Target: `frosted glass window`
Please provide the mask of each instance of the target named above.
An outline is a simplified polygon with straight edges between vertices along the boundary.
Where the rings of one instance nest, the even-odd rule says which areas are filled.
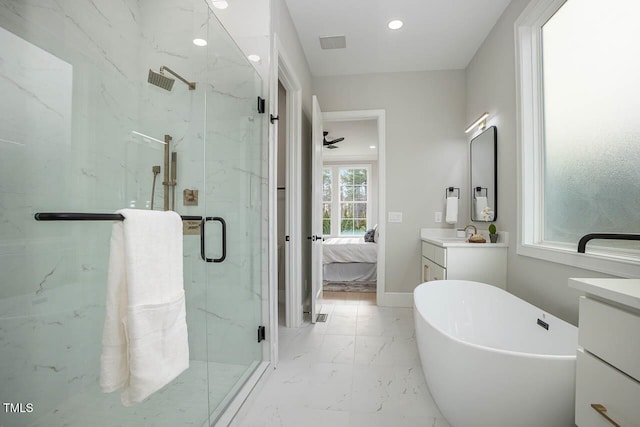
[[[543,126],[542,205],[543,213],[543,240],[547,242],[576,243],[582,235],[593,232],[640,232],[640,65],[640,26],[638,22],[640,3],[630,0],[617,0],[605,2],[598,0],[569,0],[542,26]],[[638,247],[638,242],[594,241],[594,244],[621,247]]]

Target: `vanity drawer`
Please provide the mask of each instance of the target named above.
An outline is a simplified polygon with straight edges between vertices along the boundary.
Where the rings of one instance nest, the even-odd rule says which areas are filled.
[[[427,282],[437,280],[442,280],[446,279],[446,269],[438,265],[428,258],[422,257],[422,281]]]
[[[640,411],[637,406],[640,401],[640,383],[628,377],[602,361],[584,351],[580,348],[577,353],[576,394],[576,425],[580,427],[611,427],[615,425],[609,421],[590,405],[595,404],[602,405],[606,410],[606,415],[621,426],[640,426]]]
[[[589,352],[604,360],[635,379],[640,381],[640,330],[640,316],[618,308],[587,297],[580,297],[579,345]]]
[[[424,242],[422,242],[422,256],[423,256],[433,261],[442,267],[446,268],[446,250],[445,248],[434,245]]]

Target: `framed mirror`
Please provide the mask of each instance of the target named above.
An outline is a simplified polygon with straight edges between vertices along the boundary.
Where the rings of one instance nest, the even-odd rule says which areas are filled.
[[[470,141],[470,166],[471,188],[471,220],[479,222],[491,222],[497,220],[497,128],[494,126],[490,126]]]

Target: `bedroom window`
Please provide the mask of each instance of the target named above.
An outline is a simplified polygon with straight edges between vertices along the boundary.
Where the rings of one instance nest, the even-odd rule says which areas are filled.
[[[333,200],[332,195],[332,168],[323,168],[323,216],[322,214],[323,221],[323,235],[331,235],[331,223],[332,201]]]
[[[324,168],[323,173],[323,234],[327,236],[359,236],[364,235],[369,227],[371,212],[371,197],[369,185],[371,170],[370,165],[331,165]]]
[[[340,221],[340,235],[364,235],[367,229],[368,191],[367,181],[368,179],[368,168],[339,168]]]
[[[635,21],[640,12],[639,3],[629,0],[617,0],[605,6],[597,0],[570,1],[538,0],[530,3],[516,23],[518,80],[521,193],[520,215],[522,226],[518,243],[519,254],[626,277],[640,277],[640,248],[637,242],[605,240],[595,240],[588,244],[587,256],[576,254],[577,241],[582,235],[594,232],[622,233],[636,233],[640,231],[640,211],[637,204],[640,197],[640,173],[637,167],[640,157],[640,124],[636,114],[640,110],[639,91],[640,60],[630,52],[636,52],[640,29]]]

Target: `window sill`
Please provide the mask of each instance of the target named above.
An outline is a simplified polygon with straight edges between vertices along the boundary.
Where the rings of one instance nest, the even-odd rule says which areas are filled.
[[[612,275],[617,277],[630,278],[640,278],[640,261],[636,259],[617,257],[606,255],[604,251],[598,252],[594,250],[584,254],[577,253],[575,247],[571,245],[535,244],[525,244],[519,243],[517,249],[518,255],[544,260],[583,269]]]

